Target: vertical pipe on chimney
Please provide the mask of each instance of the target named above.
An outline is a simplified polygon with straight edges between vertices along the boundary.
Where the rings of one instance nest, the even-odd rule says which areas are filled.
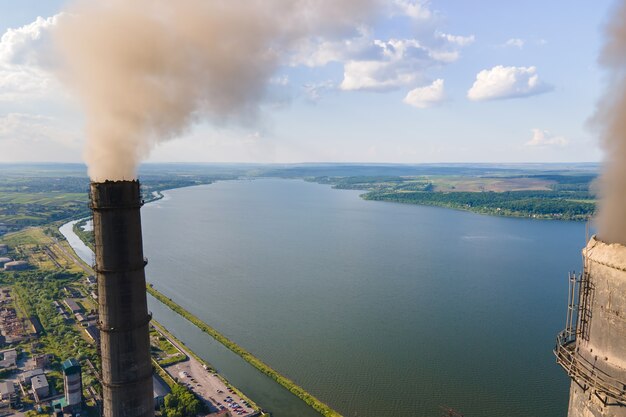
[[[154,417],[154,408],[151,362],[149,344],[149,316],[147,306],[144,269],[146,262],[143,256],[140,210],[142,203],[139,181],[107,181],[102,183],[92,182],[90,187],[94,229],[96,262],[95,267],[98,279],[99,317],[102,363],[103,409],[105,417]]]

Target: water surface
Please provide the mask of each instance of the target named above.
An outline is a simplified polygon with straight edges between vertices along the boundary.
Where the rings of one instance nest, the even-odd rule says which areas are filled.
[[[95,256],[93,251],[74,233],[73,228],[75,224],[83,219],[79,219],[63,224],[59,229],[60,233],[65,237],[68,242],[80,259],[84,261],[88,265],[93,265],[95,261]]]
[[[169,297],[347,416],[439,416],[438,406],[446,404],[474,417],[531,416],[566,416],[568,380],[556,365],[551,351],[555,334],[561,329],[565,315],[567,270],[580,268],[580,249],[584,244],[584,224],[493,217],[446,209],[361,200],[358,193],[295,180],[266,179],[251,181],[231,181],[168,191],[165,199],[146,205],[142,211],[145,251],[149,259],[148,280]]]

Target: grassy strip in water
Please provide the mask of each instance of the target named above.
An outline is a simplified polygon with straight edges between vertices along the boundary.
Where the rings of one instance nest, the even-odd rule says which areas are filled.
[[[341,414],[331,408],[298,385],[269,366],[213,328],[208,325],[174,302],[169,298],[159,292],[151,286],[147,286],[148,293],[167,306],[173,311],[180,315],[235,353],[256,368],[273,379],[314,409],[324,416],[331,417],[341,417]]]

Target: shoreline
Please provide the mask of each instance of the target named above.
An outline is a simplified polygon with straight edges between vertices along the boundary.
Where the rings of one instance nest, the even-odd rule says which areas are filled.
[[[182,318],[188,321],[236,354],[253,367],[269,377],[314,410],[327,417],[341,417],[343,416],[286,377],[282,375],[210,326],[199,319],[158,291],[149,283],[145,291]],[[185,348],[189,356],[210,368],[214,369],[212,365],[201,358],[181,341],[170,333],[165,326],[153,319],[153,323],[157,329],[161,331]],[[260,416],[270,416],[271,412],[266,412],[247,396],[234,386],[225,378],[216,372],[217,376],[229,387],[233,389],[239,396],[246,399],[250,404],[254,405]],[[74,225],[82,219],[78,219],[63,224],[63,226],[70,225],[68,229],[87,249],[91,250],[87,244],[73,231]],[[71,244],[70,245],[78,263],[84,263]],[[69,241],[63,232],[64,238]]]
[[[156,299],[174,312],[194,325],[233,352],[260,371],[271,378],[322,415],[328,417],[341,417],[341,414],[336,411],[308,392],[291,380],[278,372],[243,348],[220,333],[215,329],[204,322],[154,288],[152,285],[147,285],[147,292]]]
[[[198,362],[214,372],[217,377],[228,387],[232,389],[237,395],[250,403],[257,412],[252,416],[264,417],[268,417],[272,414],[265,411],[257,404],[232,384],[223,376],[216,372],[213,366],[208,362],[199,357],[198,355],[186,346],[186,344],[177,338],[163,325],[153,318],[151,322],[154,327],[165,336],[178,344],[177,348],[182,348],[184,354],[188,356],[188,360],[192,359]],[[74,228],[76,224],[86,218],[82,218],[63,223],[58,229],[71,249],[70,256],[74,259],[75,263],[85,269],[86,274],[88,270],[94,275],[91,265],[88,265],[82,257],[77,253],[75,248],[67,237],[67,233],[71,233],[85,247],[80,249],[85,249],[92,250],[87,243],[82,240],[80,236],[75,233]],[[170,374],[153,359],[153,364],[157,365],[155,368],[155,372],[160,375],[161,371],[168,375]],[[209,400],[197,394],[192,388],[191,390],[194,394],[199,396],[204,402]],[[66,233],[60,231],[61,227],[67,227]],[[152,202],[164,197],[159,191],[160,197],[149,202]],[[170,377],[175,384],[180,384]]]

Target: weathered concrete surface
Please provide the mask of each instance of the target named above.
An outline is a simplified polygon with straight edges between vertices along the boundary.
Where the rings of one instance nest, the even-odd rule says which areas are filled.
[[[149,318],[147,308],[140,213],[141,199],[138,181],[91,183],[91,200],[93,212],[96,262],[96,269],[98,280],[99,315],[101,342],[103,392],[103,409],[105,417],[154,417],[154,407],[149,337]]]
[[[585,361],[592,369],[618,388],[624,390],[623,384],[626,380],[626,247],[618,244],[607,244],[598,240],[594,236],[583,251],[585,266],[591,288],[589,302],[590,319],[588,326],[588,337],[578,337],[576,341],[577,354],[580,360]],[[572,381],[570,394],[569,417],[626,417],[626,405],[621,405],[603,394],[596,395],[593,387],[583,384],[587,389],[583,390],[576,382]]]

